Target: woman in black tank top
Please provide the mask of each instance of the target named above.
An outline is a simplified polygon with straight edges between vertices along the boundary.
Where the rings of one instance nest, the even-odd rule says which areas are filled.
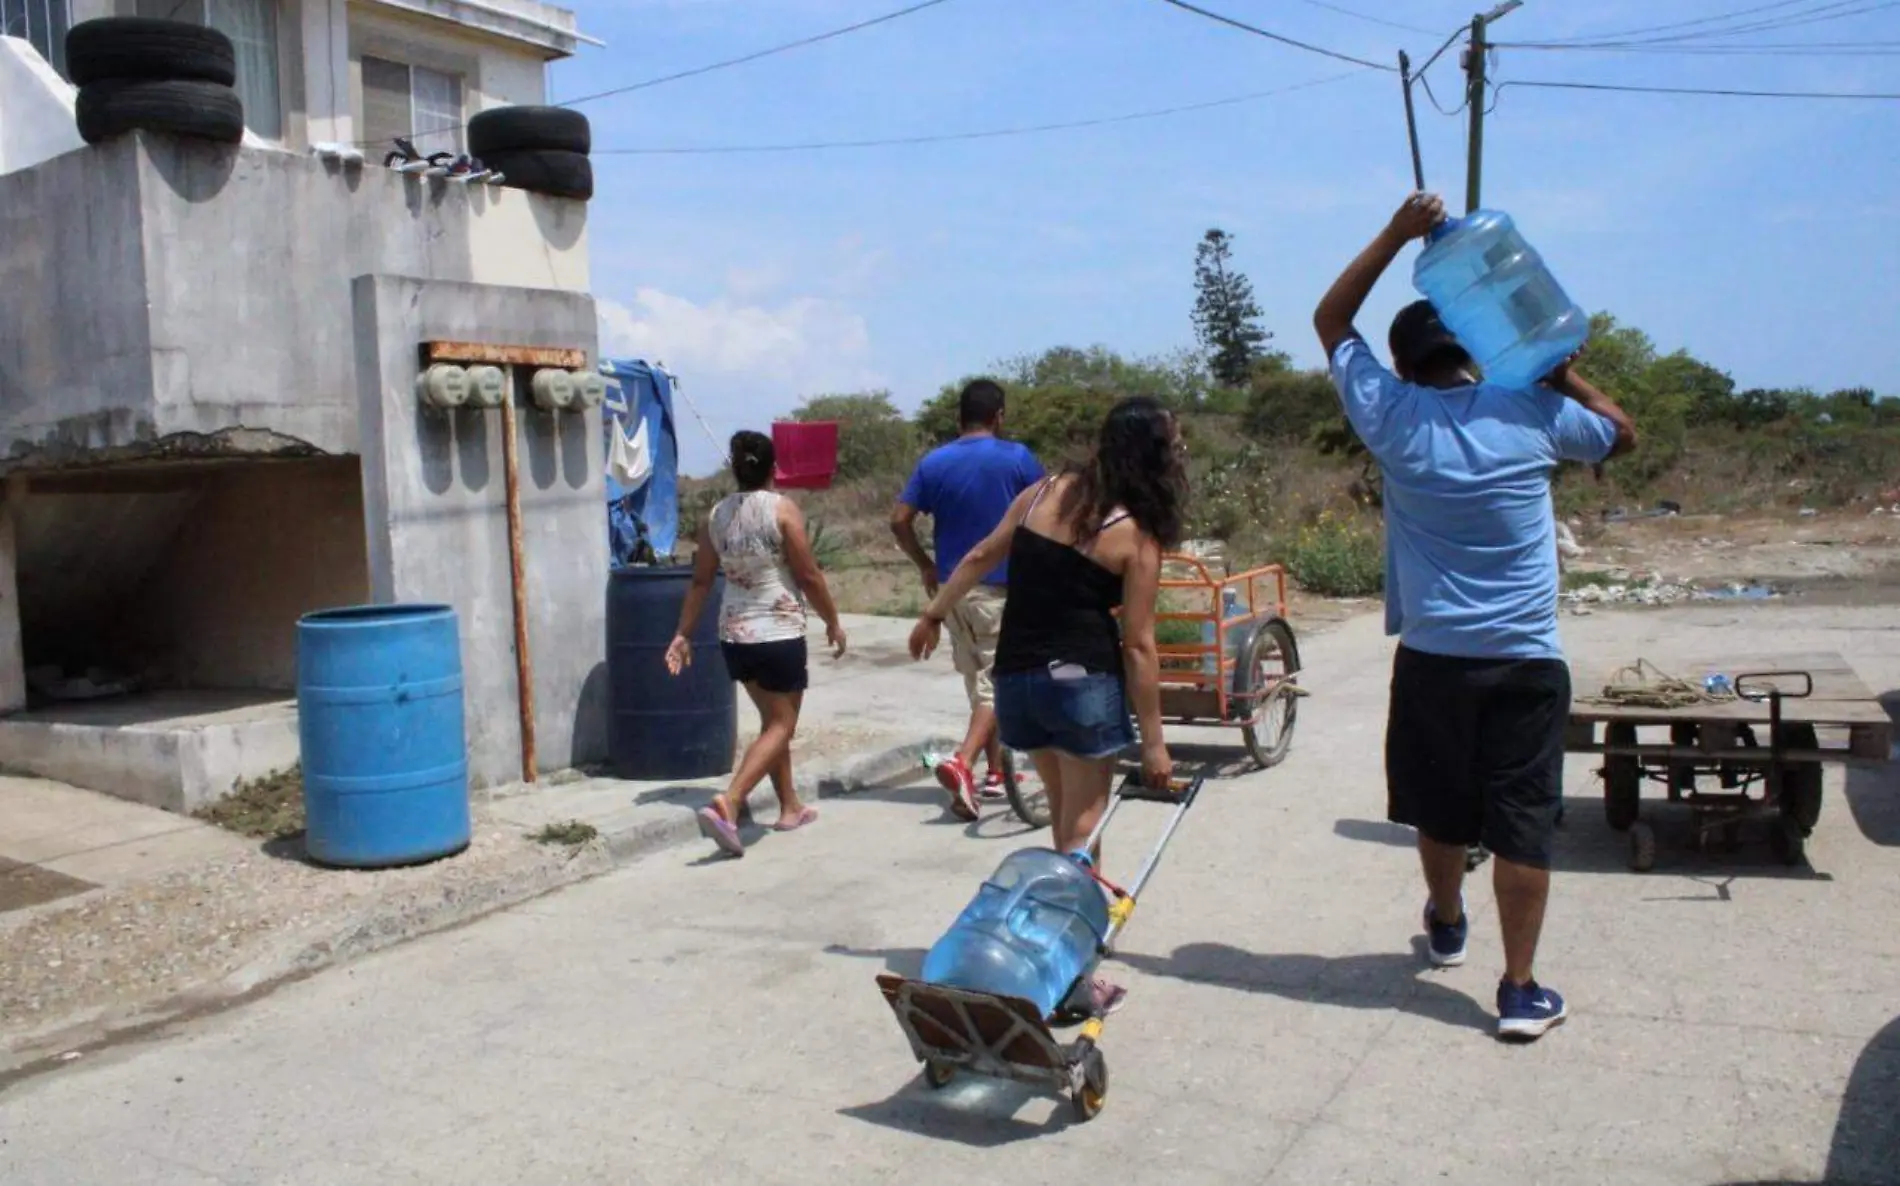
[[[925,610],[911,637],[912,656],[925,659],[938,645],[942,623],[956,603],[1007,555],[1010,578],[993,670],[998,724],[1003,744],[1030,754],[1048,792],[1056,851],[1082,850],[1107,804],[1117,759],[1136,739],[1129,712],[1139,719],[1143,776],[1163,786],[1173,771],[1161,728],[1154,618],[1162,553],[1181,541],[1186,485],[1183,452],[1175,418],[1154,399],[1139,396],[1116,404],[1102,426],[1093,457],[1020,495],[994,533],[967,555]],[[1119,1005],[1121,990],[1098,980],[1093,1005],[1102,1012]]]

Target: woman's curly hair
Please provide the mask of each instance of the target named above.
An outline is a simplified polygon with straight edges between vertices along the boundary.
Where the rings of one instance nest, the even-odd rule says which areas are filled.
[[[1101,428],[1096,449],[1088,460],[1065,471],[1070,478],[1058,508],[1063,521],[1075,532],[1078,547],[1092,540],[1107,517],[1123,508],[1138,526],[1166,549],[1179,545],[1185,530],[1185,509],[1189,491],[1185,462],[1172,414],[1157,400],[1144,395],[1122,399],[1110,411]]]

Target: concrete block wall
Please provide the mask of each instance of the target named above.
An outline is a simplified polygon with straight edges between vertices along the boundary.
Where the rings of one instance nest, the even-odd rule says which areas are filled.
[[[597,360],[594,301],[586,295],[384,276],[363,276],[354,282],[359,407],[371,588],[375,602],[440,602],[456,608],[461,632],[471,777],[476,788],[512,782],[522,775],[500,411],[443,412],[422,406],[416,392],[419,344],[432,339],[581,349]],[[528,371],[516,376],[518,458],[539,771],[546,772],[603,759],[606,751],[605,596],[608,562],[598,409],[554,415],[536,410],[526,395]]]
[[[589,288],[585,204],[512,190],[457,185],[270,150],[218,145],[137,133],[0,176],[0,314],[0,471],[193,453],[345,454],[358,452],[351,280],[361,274],[386,274],[583,293]]]

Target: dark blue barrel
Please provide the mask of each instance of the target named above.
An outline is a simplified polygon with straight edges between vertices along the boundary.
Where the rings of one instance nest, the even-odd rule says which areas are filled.
[[[415,604],[352,607],[309,613],[298,624],[298,701],[308,856],[322,864],[370,868],[419,862],[455,853],[469,845],[471,834],[462,668],[456,615],[448,606]]]
[[[731,772],[737,733],[735,693],[719,645],[718,618],[724,578],[717,579],[692,636],[693,664],[676,678],[667,672],[664,660],[691,580],[691,568],[681,566],[616,568],[610,575],[606,621],[610,694],[609,757],[616,778],[646,781],[697,779]]]

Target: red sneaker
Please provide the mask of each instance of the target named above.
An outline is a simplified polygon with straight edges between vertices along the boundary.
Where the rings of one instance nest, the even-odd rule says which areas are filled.
[[[950,811],[963,820],[975,821],[978,817],[974,774],[960,756],[954,755],[936,764],[934,772],[939,783],[950,795]]]
[[[1006,798],[1006,781],[1001,771],[989,770],[978,792],[978,799],[985,802],[997,802]]]

